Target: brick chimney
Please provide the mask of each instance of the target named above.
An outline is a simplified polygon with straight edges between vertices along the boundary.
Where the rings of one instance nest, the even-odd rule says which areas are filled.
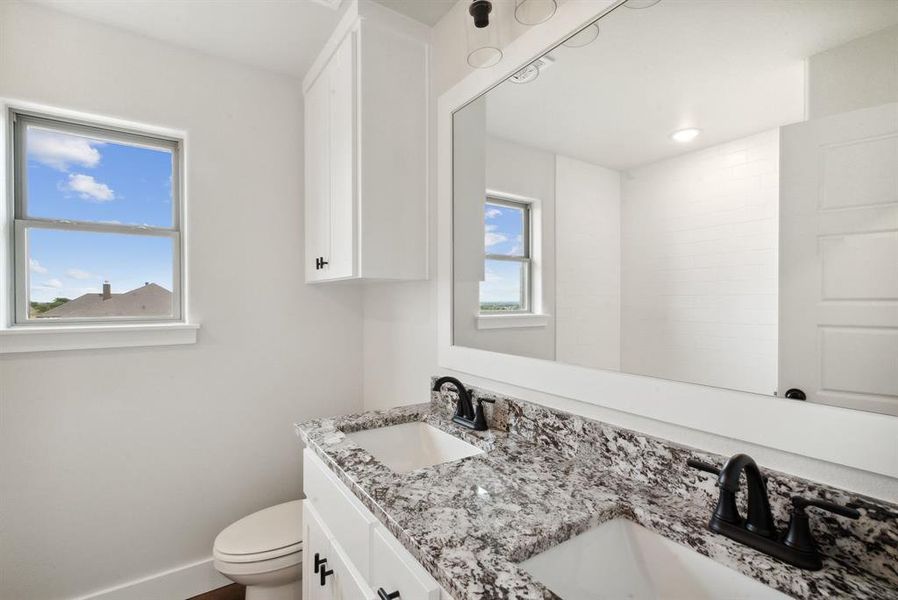
[[[108,281],[104,281],[102,295],[103,300],[107,300],[112,297],[111,290],[111,285]]]

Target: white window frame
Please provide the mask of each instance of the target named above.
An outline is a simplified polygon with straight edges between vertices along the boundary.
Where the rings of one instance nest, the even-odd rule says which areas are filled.
[[[70,350],[195,344],[200,325],[190,321],[188,301],[188,225],[186,164],[188,134],[184,131],[74,111],[23,101],[0,98],[0,134],[2,157],[0,161],[0,194],[3,198],[0,202],[0,354]],[[16,185],[21,178],[16,177],[13,142],[14,119],[22,116],[101,131],[102,137],[114,141],[113,134],[122,140],[151,140],[150,146],[159,146],[158,140],[166,140],[177,145],[177,156],[173,163],[172,183],[173,193],[173,228],[162,228],[168,236],[176,235],[173,253],[173,315],[159,318],[132,317],[77,319],[17,322],[15,313],[25,307],[17,307],[17,289],[27,290],[28,264],[16,259],[24,254],[15,247],[23,239],[16,231]],[[87,223],[91,231],[110,231],[101,224]],[[142,229],[144,235],[160,235],[164,233]]]
[[[31,112],[9,109],[9,143],[12,150],[13,226],[13,247],[15,282],[14,289],[14,317],[12,321],[15,326],[44,327],[49,325],[169,322],[182,321],[181,242],[181,210],[180,187],[181,142],[177,139],[144,134],[81,121],[67,120]],[[28,126],[39,126],[50,130],[81,135],[94,139],[168,150],[172,153],[172,227],[115,224],[29,216],[28,211],[26,130]],[[30,275],[28,245],[28,232],[33,229],[122,234],[134,236],[168,238],[172,244],[172,314],[161,316],[74,317],[42,320],[30,317]]]
[[[484,205],[490,205],[503,206],[523,211],[522,243],[524,251],[523,256],[518,256],[484,253],[484,269],[487,260],[521,263],[521,296],[522,310],[484,310],[478,293],[478,308],[479,314],[484,316],[515,315],[527,315],[533,313],[533,244],[532,227],[533,219],[531,202],[503,197],[493,194],[487,194]]]

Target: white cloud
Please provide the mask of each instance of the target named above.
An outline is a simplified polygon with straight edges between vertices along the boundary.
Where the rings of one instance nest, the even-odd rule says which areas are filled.
[[[29,265],[30,271],[39,274],[48,274],[48,269],[40,264],[36,259],[29,259]]]
[[[80,269],[74,268],[70,268],[64,273],[69,277],[74,279],[83,280],[90,279],[92,276],[92,274],[86,271]]]
[[[490,219],[494,218],[501,215],[502,211],[497,208],[488,208],[485,212],[485,218]]]
[[[39,129],[29,128],[27,144],[27,151],[28,157],[60,171],[67,171],[70,165],[74,165],[91,168],[99,164],[101,157],[100,152],[94,147],[103,144],[86,138]]]
[[[500,243],[507,241],[508,237],[504,234],[495,232],[497,225],[485,225],[485,246],[488,248]]]
[[[48,288],[59,289],[64,287],[64,284],[60,280],[56,278],[51,279],[47,280],[43,283],[41,287]]]
[[[69,178],[67,183],[61,185],[62,191],[72,191],[78,193],[80,198],[96,202],[106,202],[115,199],[115,192],[107,185],[97,181],[91,176],[82,174],[69,174]]]

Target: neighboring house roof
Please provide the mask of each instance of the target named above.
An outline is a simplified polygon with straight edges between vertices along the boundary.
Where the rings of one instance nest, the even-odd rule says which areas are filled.
[[[124,293],[110,295],[109,299],[104,299],[103,293],[92,293],[83,295],[37,316],[41,318],[107,317],[136,316],[167,316],[172,314],[172,292],[154,283],[148,283],[143,286]]]

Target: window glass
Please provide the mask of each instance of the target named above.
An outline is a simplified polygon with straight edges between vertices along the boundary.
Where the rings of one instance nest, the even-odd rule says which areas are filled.
[[[115,224],[143,225],[168,228],[173,226],[172,180],[173,170],[173,153],[169,149],[127,144],[28,124],[24,129],[26,154],[25,171],[25,187],[27,195],[27,217]]]
[[[486,202],[484,215],[485,229],[485,250],[486,254],[510,256],[527,256],[526,247],[524,238],[525,232],[525,212],[524,208]]]
[[[492,260],[487,259],[485,263],[485,278],[480,284],[480,310],[485,311],[522,311],[526,309],[524,293],[526,283],[524,267],[525,263],[518,261]]]
[[[30,228],[27,234],[29,265],[28,307],[30,319],[144,317],[150,318],[169,317],[173,315],[173,262],[174,239],[162,236],[148,236],[37,228]]]

